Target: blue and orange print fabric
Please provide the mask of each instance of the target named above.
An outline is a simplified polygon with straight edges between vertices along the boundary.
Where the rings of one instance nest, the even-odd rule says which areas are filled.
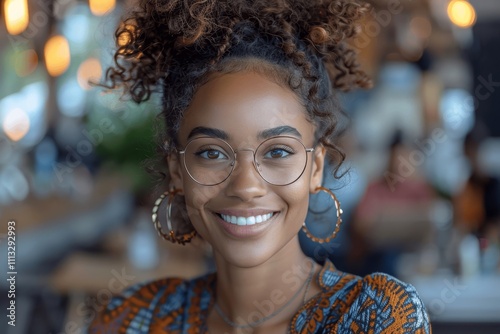
[[[354,333],[358,334],[393,333],[431,333],[431,327],[426,310],[414,287],[386,274],[376,273],[363,278],[338,271],[331,262],[326,261],[317,279],[322,291],[302,306],[292,319],[290,326],[290,333]],[[205,321],[214,300],[216,274],[209,274],[191,280],[173,279],[165,279],[133,286],[124,291],[122,295],[113,298],[104,311],[99,314],[87,331],[92,334],[103,333],[114,333],[129,334],[133,333],[208,334]]]

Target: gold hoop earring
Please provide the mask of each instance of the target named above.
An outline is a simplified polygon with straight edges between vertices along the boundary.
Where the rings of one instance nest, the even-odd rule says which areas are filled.
[[[187,243],[189,243],[196,234],[196,232],[194,229],[192,232],[180,235],[176,235],[172,227],[171,220],[171,213],[173,200],[177,194],[182,191],[179,189],[173,189],[162,194],[155,202],[155,204],[152,210],[152,220],[155,228],[159,236],[165,240],[169,241],[173,243],[178,243],[184,245]],[[163,201],[168,196],[167,203],[166,213],[167,221],[168,233],[165,233],[162,228],[158,218],[158,213],[159,207]]]
[[[328,193],[333,200],[335,205],[337,215],[337,219],[336,223],[335,228],[332,234],[326,238],[322,239],[313,236],[307,227],[305,221],[303,224],[302,229],[308,238],[309,238],[314,242],[322,244],[327,243],[331,240],[335,238],[340,228],[342,221],[341,216],[343,212],[340,206],[340,202],[332,191],[324,187],[320,186],[314,190],[324,191]]]

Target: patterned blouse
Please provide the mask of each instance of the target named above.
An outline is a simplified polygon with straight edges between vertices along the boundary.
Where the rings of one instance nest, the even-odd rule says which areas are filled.
[[[431,333],[431,328],[426,310],[414,287],[386,274],[376,273],[363,278],[338,271],[331,262],[327,261],[317,278],[322,291],[312,298],[297,311],[290,324],[290,333]],[[173,279],[163,279],[146,284],[135,285],[125,290],[121,296],[112,299],[105,310],[99,314],[89,328],[89,333],[190,333],[207,334],[206,319],[214,299],[216,274],[208,274],[191,280]]]

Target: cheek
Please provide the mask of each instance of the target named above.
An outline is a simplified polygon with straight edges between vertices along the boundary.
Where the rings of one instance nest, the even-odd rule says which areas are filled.
[[[190,180],[188,176],[188,179],[184,178],[184,183],[183,185],[185,190],[184,193],[187,211],[190,220],[194,227],[201,233],[203,219],[201,215],[205,213],[203,210],[207,202],[217,196],[220,191],[219,187],[208,187],[202,186],[198,184],[193,181],[185,181]]]
[[[288,205],[289,216],[288,218],[293,220],[297,219],[298,223],[302,224],[307,214],[309,202],[309,193],[308,182],[298,180],[294,184],[287,186],[283,193],[282,197]]]
[[[200,209],[204,206],[206,202],[210,200],[218,190],[217,191],[217,187],[209,187],[203,186],[195,182],[191,178],[183,168],[182,177],[182,186],[184,190],[184,194],[186,199],[186,204],[188,211],[196,211]]]

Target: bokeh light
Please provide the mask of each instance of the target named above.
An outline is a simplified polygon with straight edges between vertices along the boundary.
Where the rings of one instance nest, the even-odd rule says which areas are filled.
[[[68,41],[62,35],[57,35],[50,38],[47,42],[45,46],[45,59],[47,70],[50,75],[54,77],[58,76],[64,73],[68,68],[70,64],[70,52],[69,45]]]
[[[75,77],[70,77],[63,82],[59,88],[57,95],[57,102],[61,112],[63,114],[70,117],[79,117],[85,115],[86,96],[85,91],[83,91],[80,85]]]
[[[100,63],[98,59],[94,58],[89,58],[83,62],[79,67],[77,75],[77,79],[80,86],[81,87],[86,90],[89,90],[91,87],[88,82],[90,81],[94,82],[99,80],[102,74],[102,68]]]
[[[102,16],[108,14],[115,8],[116,4],[116,0],[89,0],[89,6],[92,13],[97,16]]]
[[[60,26],[62,34],[68,39],[72,54],[82,54],[86,55],[89,50],[89,42],[91,42],[90,37],[92,33],[91,21],[91,17],[88,13],[88,6],[81,4],[77,4],[70,8],[62,20]]]
[[[2,125],[3,129],[5,133],[9,139],[16,142],[20,140],[28,133],[30,126],[30,121],[29,117],[25,111],[19,108],[15,108],[8,111],[3,120]]]
[[[0,188],[4,188],[1,190],[6,190],[8,194],[13,199],[19,201],[23,201],[28,196],[29,192],[29,184],[27,179],[23,172],[17,167],[13,165],[8,165],[0,171]]]
[[[464,0],[452,0],[448,5],[447,11],[450,19],[452,23],[459,27],[463,28],[467,28],[473,26],[476,20],[476,13],[474,8],[468,1]]]
[[[0,100],[0,124],[1,122],[0,132],[5,131],[6,137],[10,138],[9,142],[17,141],[17,147],[29,148],[34,146],[42,139],[46,132],[47,128],[45,108],[47,104],[48,94],[48,87],[46,83],[42,82],[36,82],[26,86],[18,92],[9,95]]]
[[[5,0],[4,4],[5,22],[7,30],[11,35],[16,35],[20,34],[28,27],[29,21],[28,0]]]
[[[474,105],[474,101],[472,95],[467,91],[463,89],[448,89],[443,92],[439,110],[441,115],[444,128],[446,129],[451,137],[458,138],[464,137],[472,128],[475,122]]]

